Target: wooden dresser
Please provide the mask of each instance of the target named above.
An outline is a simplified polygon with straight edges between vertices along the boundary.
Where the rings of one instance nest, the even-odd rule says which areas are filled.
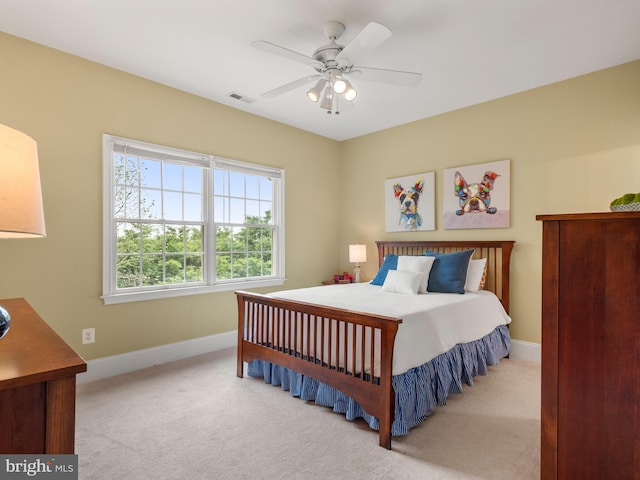
[[[40,317],[24,299],[0,300],[0,304],[8,311],[11,317],[10,329],[0,343],[0,452],[4,454],[39,454],[43,453],[74,454],[75,424],[76,375],[87,370],[86,364]]]
[[[543,222],[542,281],[542,349],[541,478],[546,479],[640,479],[640,213],[595,213],[591,214],[539,215],[536,219]]]

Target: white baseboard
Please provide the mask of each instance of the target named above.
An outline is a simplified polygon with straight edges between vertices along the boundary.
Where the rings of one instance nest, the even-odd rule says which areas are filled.
[[[77,376],[77,383],[87,383],[146,368],[226,348],[235,347],[237,340],[237,331],[232,331],[223,333],[160,346],[87,361],[87,371]]]
[[[541,344],[517,340],[511,340],[510,358],[521,360],[526,360],[541,363]]]
[[[87,361],[88,367],[87,372],[82,373],[77,376],[77,383],[87,383],[127,373],[165,363],[235,346],[237,341],[237,331],[232,331],[219,334],[127,353]],[[515,340],[511,340],[510,358],[530,361],[541,362],[541,344]]]

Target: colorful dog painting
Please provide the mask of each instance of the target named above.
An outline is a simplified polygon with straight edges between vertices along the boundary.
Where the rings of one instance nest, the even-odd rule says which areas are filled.
[[[491,206],[491,192],[495,181],[500,175],[492,171],[486,171],[481,182],[469,184],[457,170],[454,176],[454,195],[458,198],[459,208],[455,211],[456,215],[461,216],[467,213],[481,213],[494,214],[497,212],[497,208]]]
[[[422,217],[418,210],[418,203],[423,190],[424,183],[422,178],[418,178],[412,187],[405,188],[399,183],[393,183],[394,196],[399,200],[400,211],[398,223],[407,230],[415,231],[422,226]]]

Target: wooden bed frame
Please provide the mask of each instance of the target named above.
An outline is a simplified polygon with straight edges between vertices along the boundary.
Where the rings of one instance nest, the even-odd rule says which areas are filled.
[[[238,321],[237,376],[243,378],[245,363],[256,359],[273,363],[311,377],[336,389],[358,402],[365,411],[379,419],[379,445],[391,450],[391,427],[394,419],[395,395],[392,385],[392,368],[394,341],[401,319],[393,318],[288,300],[279,299],[260,294],[237,291]],[[494,292],[500,299],[506,311],[509,312],[509,285],[510,261],[514,241],[376,241],[380,266],[386,254],[409,255],[423,255],[425,250],[446,253],[474,249],[473,259],[487,258],[487,278],[484,289]],[[354,372],[366,372],[365,359],[369,365],[379,365],[379,377]],[[381,342],[371,342],[373,338],[379,338]],[[343,364],[337,361],[341,356]],[[375,343],[377,348],[369,347]]]

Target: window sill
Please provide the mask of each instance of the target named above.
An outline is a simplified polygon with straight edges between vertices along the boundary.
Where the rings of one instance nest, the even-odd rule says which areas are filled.
[[[284,285],[285,278],[272,278],[270,279],[220,283],[213,286],[202,286],[171,288],[167,288],[160,290],[153,290],[112,294],[106,295],[101,297],[105,305],[118,304],[133,302],[154,300],[171,298],[211,293],[267,287]]]

